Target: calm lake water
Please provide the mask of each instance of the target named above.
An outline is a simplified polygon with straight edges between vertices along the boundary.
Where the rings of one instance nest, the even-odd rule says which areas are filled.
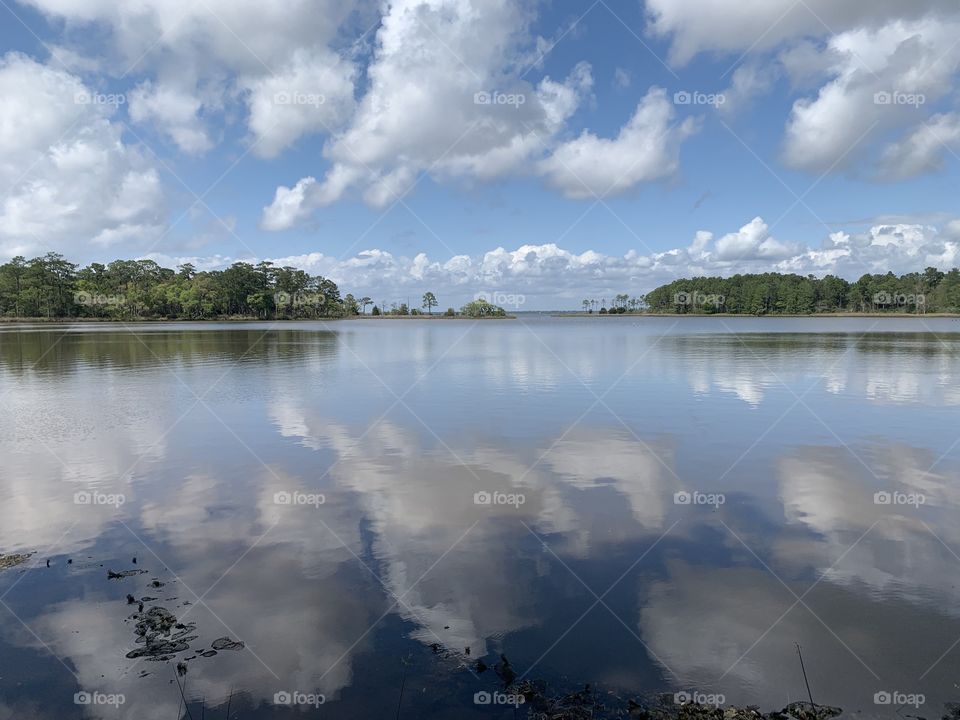
[[[182,703],[174,667],[184,661],[188,673],[178,679],[195,717],[225,717],[227,702],[239,718],[394,718],[421,718],[526,717],[528,708],[475,704],[475,693],[504,689],[493,667],[503,652],[517,678],[545,681],[559,693],[591,686],[623,698],[658,692],[722,694],[726,702],[774,709],[808,696],[794,643],[800,643],[814,699],[871,717],[940,716],[944,702],[960,700],[960,321],[946,319],[524,318],[511,321],[346,321],[329,323],[24,326],[0,328],[0,554],[35,552],[26,563],[0,572],[0,718],[122,717],[171,720]],[[153,607],[176,618],[166,662],[143,654],[159,647],[136,634]],[[874,704],[882,692],[924,696],[920,708]],[[245,643],[241,649],[224,649],[222,638]],[[147,571],[114,580],[107,572]]]

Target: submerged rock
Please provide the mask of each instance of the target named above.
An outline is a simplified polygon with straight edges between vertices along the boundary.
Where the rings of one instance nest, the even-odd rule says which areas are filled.
[[[108,569],[108,573],[107,575],[108,579],[121,579],[146,573],[146,571],[137,569],[127,570],[116,572]]]
[[[189,650],[189,642],[198,638],[190,634],[196,630],[195,624],[178,623],[176,616],[164,608],[156,606],[134,616],[137,621],[135,629],[136,638],[135,643],[143,646],[127,653],[126,657],[130,659],[145,657],[152,659],[167,659],[177,653]]]
[[[211,646],[215,651],[232,650],[239,650],[244,648],[245,644],[241,641],[234,641],[227,637],[223,637],[214,641]]]

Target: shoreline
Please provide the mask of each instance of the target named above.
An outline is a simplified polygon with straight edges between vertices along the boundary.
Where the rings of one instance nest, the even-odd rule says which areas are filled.
[[[607,314],[575,312],[566,313],[557,311],[549,316],[559,318],[582,317],[622,318],[729,318],[773,319],[792,318],[846,318],[850,319],[861,318],[888,318],[892,319],[911,318],[919,319],[928,318],[945,318],[960,319],[960,313],[929,313],[925,314],[903,313],[823,313],[801,314],[775,314],[755,315],[743,313],[621,313]]]
[[[516,315],[472,317],[467,316],[425,315],[386,315],[374,316],[369,314],[344,317],[288,318],[225,317],[221,318],[150,318],[142,317],[126,319],[116,318],[69,317],[65,318],[0,318],[0,327],[21,325],[144,324],[158,324],[263,323],[337,322],[346,320],[383,321],[505,321],[522,319]],[[728,313],[622,313],[608,314],[573,312],[545,312],[530,312],[528,315],[561,319],[584,318],[658,319],[662,318],[691,319],[715,318],[719,319],[744,318],[759,320],[798,319],[860,319],[949,319],[960,320],[960,313],[930,313],[926,314],[898,313],[833,313],[756,315]]]
[[[283,323],[308,322],[334,322],[348,320],[415,320],[474,321],[496,321],[517,319],[516,315],[479,317],[434,315],[414,316],[386,316],[358,315],[345,317],[293,318],[263,318],[241,317],[207,318],[200,319],[192,318],[151,318],[141,317],[128,319],[116,318],[45,318],[0,318],[0,325],[39,324],[98,324],[102,323],[119,324],[147,323],[152,324],[163,324],[186,323],[194,324],[215,323]]]

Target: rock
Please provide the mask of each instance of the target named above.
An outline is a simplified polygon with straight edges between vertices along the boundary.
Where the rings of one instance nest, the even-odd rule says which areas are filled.
[[[108,579],[121,579],[145,573],[146,571],[135,569],[116,572],[108,569],[108,573],[107,575]]]
[[[211,646],[215,650],[219,651],[228,650],[239,650],[244,648],[245,644],[241,641],[234,641],[227,637],[223,637],[214,641]]]
[[[509,687],[513,682],[516,677],[516,673],[513,670],[509,661],[504,654],[500,654],[500,661],[495,664],[494,668],[495,672],[503,682],[505,687]]]
[[[179,623],[174,615],[162,607],[155,606],[137,615],[137,623],[135,629],[136,638],[135,643],[143,646],[127,653],[126,658],[146,657],[152,659],[170,658],[174,654],[188,650],[190,641],[197,639],[197,635],[190,635],[196,630],[196,625]],[[175,628],[178,632],[174,633]]]

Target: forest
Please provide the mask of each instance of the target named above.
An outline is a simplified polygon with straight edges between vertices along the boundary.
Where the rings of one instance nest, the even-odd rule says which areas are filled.
[[[652,290],[642,298],[642,304],[648,312],[684,314],[694,313],[705,314],[721,313],[759,315],[833,313],[960,313],[960,270],[955,268],[946,273],[931,267],[921,272],[908,273],[898,276],[891,272],[884,274],[865,274],[853,283],[832,275],[821,277],[774,273],[734,275],[728,278],[704,277],[677,280]]]
[[[29,260],[18,256],[0,266],[0,316],[39,318],[143,318],[208,319],[228,317],[289,318],[337,317],[348,313],[360,303],[350,296],[342,299],[336,283],[291,267],[275,267],[269,262],[253,264],[239,262],[219,271],[198,271],[190,264],[182,264],[175,270],[164,268],[152,260],[116,260],[108,264],[94,263],[82,268],[55,252]]]
[[[93,263],[82,268],[54,252],[29,260],[18,256],[0,266],[0,317],[17,318],[187,319],[194,320],[227,318],[292,319],[331,318],[362,314],[373,304],[372,315],[414,315],[422,313],[403,304],[380,309],[367,297],[342,296],[334,281],[291,267],[277,267],[269,262],[238,262],[223,270],[200,271],[186,263],[172,270],[149,260],[117,260],[107,264]],[[866,274],[853,283],[832,275],[822,277],[772,273],[678,279],[637,298],[619,295],[610,303],[584,300],[584,310],[591,313],[597,304],[601,313],[749,314],[756,315],[834,313],[960,313],[960,269],[944,272],[931,267],[921,272],[902,274]],[[474,317],[503,316],[503,309],[474,300],[457,313],[451,308],[442,314]],[[429,314],[438,303],[432,292],[425,293],[423,306]]]

